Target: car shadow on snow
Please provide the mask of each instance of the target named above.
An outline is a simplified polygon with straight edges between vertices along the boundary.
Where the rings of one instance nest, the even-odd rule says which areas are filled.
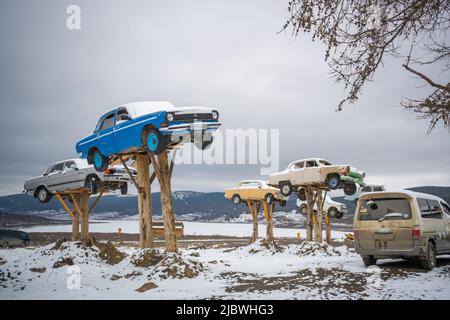
[[[409,260],[400,259],[396,260],[380,260],[377,264],[378,267],[382,268],[384,272],[388,272],[392,275],[401,275],[404,273],[408,273],[412,272],[417,273],[425,273],[429,271],[422,269],[419,261],[411,259]],[[437,257],[436,268],[450,266],[450,256],[445,256],[441,257]]]

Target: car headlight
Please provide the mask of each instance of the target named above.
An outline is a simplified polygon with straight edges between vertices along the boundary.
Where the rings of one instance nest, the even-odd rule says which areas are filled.
[[[174,115],[171,113],[167,113],[166,118],[168,122],[172,122],[174,119]]]
[[[213,111],[212,113],[212,117],[214,120],[218,120],[219,116],[218,112],[217,111]]]

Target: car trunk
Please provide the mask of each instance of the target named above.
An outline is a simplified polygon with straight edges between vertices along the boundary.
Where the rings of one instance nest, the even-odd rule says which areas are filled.
[[[414,244],[414,240],[412,231],[414,223],[412,218],[410,200],[402,198],[382,198],[380,199],[370,199],[361,201],[358,210],[358,214],[356,226],[357,238],[358,243],[361,249],[394,250],[407,250],[413,248]]]

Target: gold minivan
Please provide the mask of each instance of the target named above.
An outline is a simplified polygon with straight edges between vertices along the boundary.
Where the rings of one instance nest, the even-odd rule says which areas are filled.
[[[354,221],[355,249],[361,256],[365,265],[375,265],[378,259],[393,258],[417,259],[425,269],[430,270],[435,267],[437,255],[450,253],[450,206],[442,199],[432,195],[408,191],[388,192],[374,192],[364,194],[359,198],[355,212]]]

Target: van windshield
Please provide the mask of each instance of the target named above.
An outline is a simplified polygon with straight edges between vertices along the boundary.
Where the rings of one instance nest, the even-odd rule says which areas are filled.
[[[382,198],[380,199],[370,199],[361,201],[361,203],[358,215],[359,220],[378,220],[384,218],[391,220],[403,220],[411,218],[411,208],[410,203],[408,199],[400,198]]]

